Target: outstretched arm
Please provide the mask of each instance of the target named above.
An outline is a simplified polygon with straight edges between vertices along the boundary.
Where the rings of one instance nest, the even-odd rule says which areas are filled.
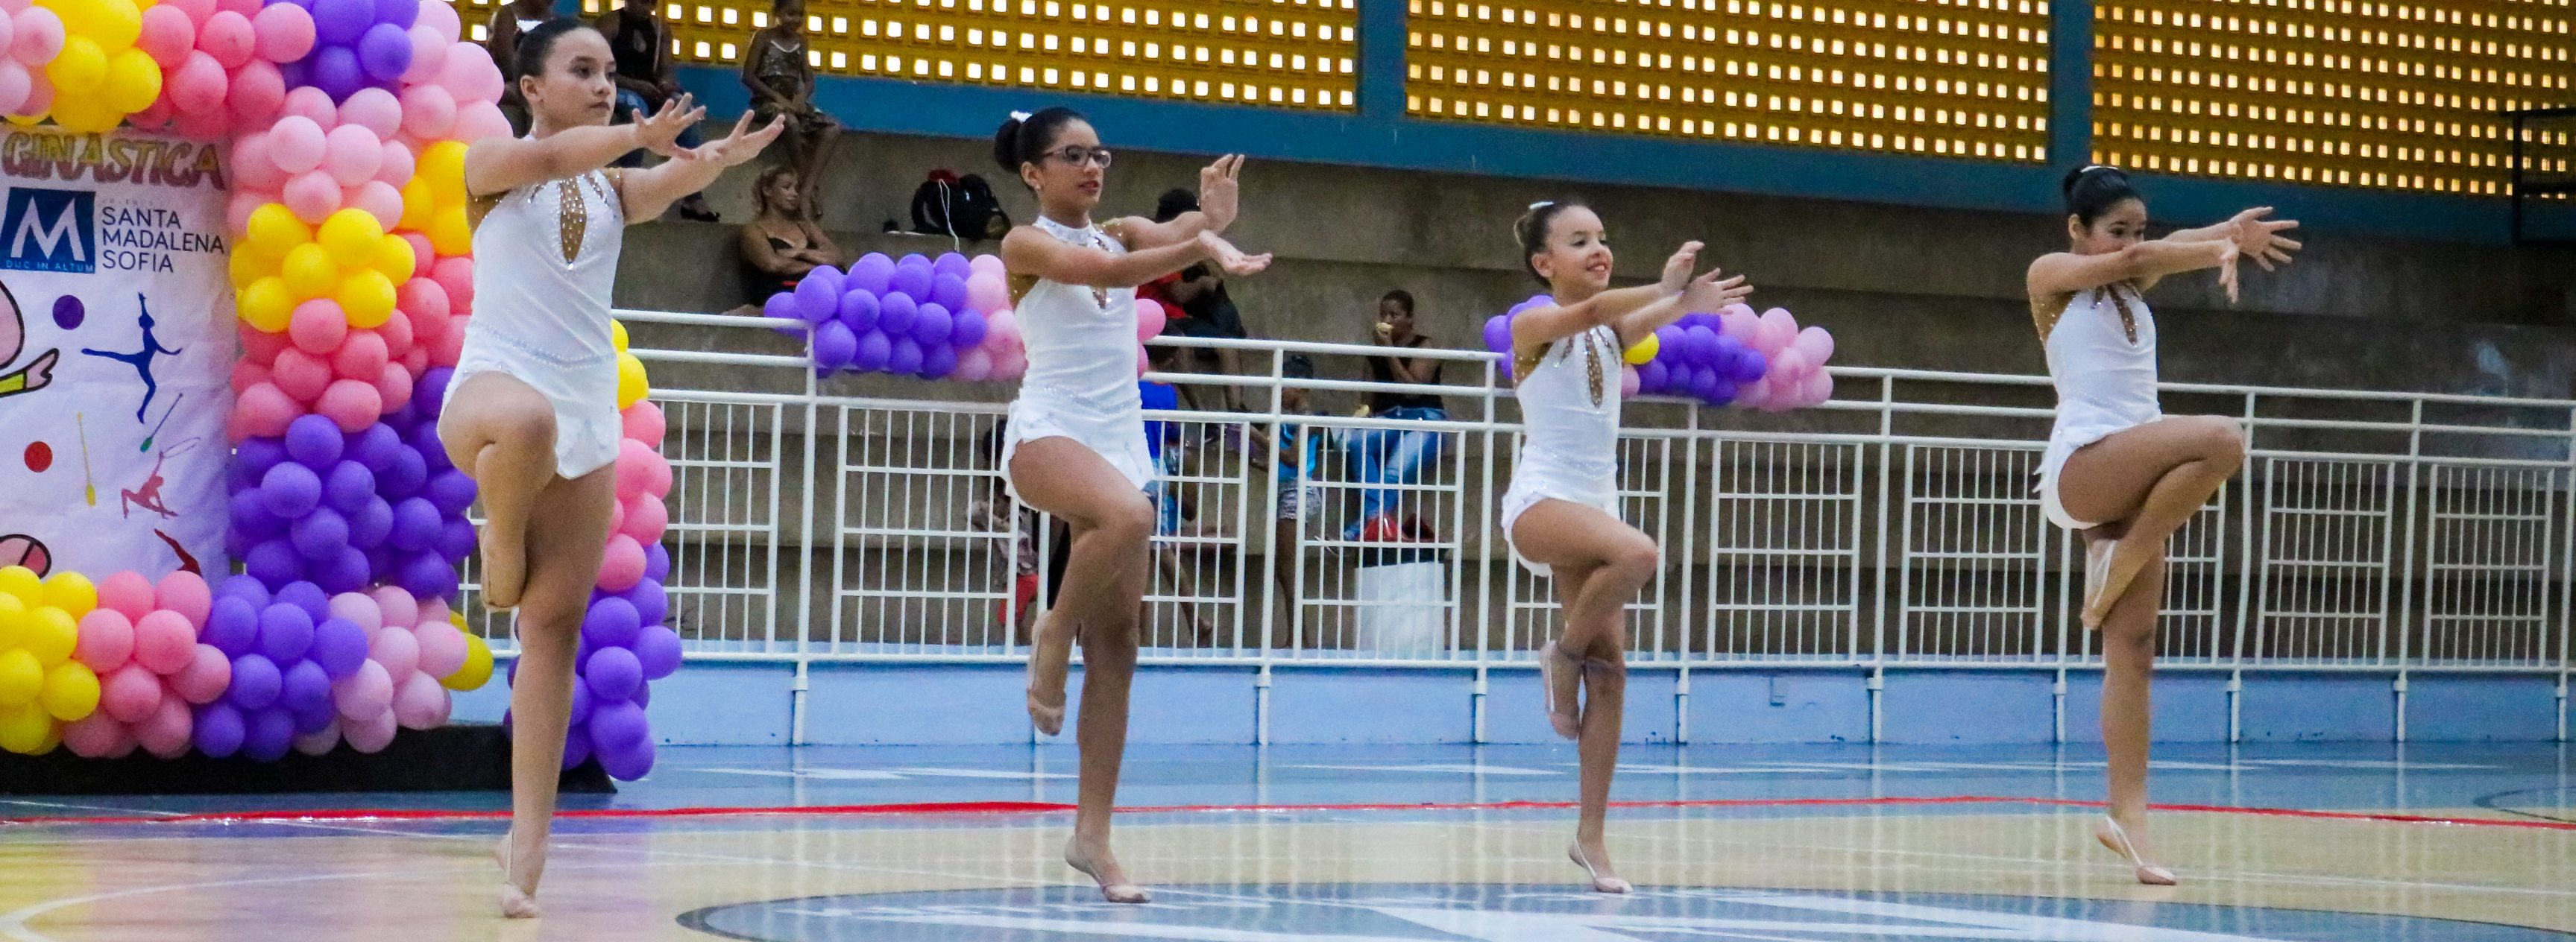
[[[1596,327],[1613,323],[1663,301],[1675,298],[1687,287],[1702,242],[1686,242],[1668,261],[1658,283],[1605,291],[1573,305],[1552,305],[1531,309],[1512,319],[1513,342],[1516,349],[1536,348]]]
[[[2138,243],[2116,252],[2091,255],[2054,253],[2035,260],[2028,271],[2026,287],[2032,297],[2043,298],[2084,291],[2119,282],[2138,282],[2143,288],[2168,275],[2209,268],[2219,268],[2221,281],[2231,301],[2236,298],[2236,263],[2240,252],[2235,240],[2224,238],[2196,241],[2176,241],[2169,238]]]
[[[1200,210],[1183,214],[1167,222],[1158,223],[1133,216],[1120,222],[1125,243],[1132,249],[1154,248],[1190,240],[1202,232],[1223,234],[1239,214],[1239,176],[1244,158],[1240,155],[1225,155],[1200,171]]]
[[[1096,248],[1070,245],[1027,226],[1013,229],[1003,240],[1001,255],[1009,272],[1063,283],[1108,288],[1135,287],[1204,260],[1214,260],[1231,274],[1252,274],[1269,264],[1270,255],[1248,256],[1214,234],[1202,232],[1195,239],[1116,255]]]
[[[493,137],[470,143],[465,162],[465,183],[468,194],[483,195],[502,193],[534,183],[566,178],[601,168],[638,147],[669,155],[678,132],[701,117],[704,109],[691,109],[686,96],[666,103],[655,115],[638,115],[634,124],[573,127],[542,138]]]

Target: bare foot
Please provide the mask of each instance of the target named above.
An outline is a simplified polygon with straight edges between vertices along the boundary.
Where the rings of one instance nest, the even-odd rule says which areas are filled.
[[[1055,630],[1056,619],[1051,616],[1041,619],[1035,627],[1035,637],[1031,649],[1026,692],[1028,712],[1037,731],[1046,736],[1055,736],[1061,733],[1066,713],[1070,644],[1055,643],[1051,637]]]
[[[1610,863],[1604,843],[1597,839],[1587,843],[1579,839],[1568,847],[1568,858],[1587,872],[1591,888],[1596,892],[1608,894],[1627,894],[1633,889],[1629,881],[1620,878]]]
[[[532,884],[522,883],[513,871],[513,831],[503,835],[494,848],[493,859],[503,872],[498,891],[499,908],[505,919],[533,919],[541,916],[541,909],[533,898],[534,892]]]
[[[485,609],[493,611],[506,611],[518,606],[525,584],[525,520],[492,515],[487,521],[478,544],[481,561],[481,596]],[[495,479],[483,469],[487,463],[497,460],[499,445],[487,445],[478,457],[475,477],[478,482]]]
[[[1069,840],[1065,848],[1065,861],[1069,866],[1095,880],[1105,900],[1112,903],[1135,904],[1149,902],[1150,896],[1144,889],[1128,880],[1122,868],[1103,840],[1091,845],[1078,836]]]

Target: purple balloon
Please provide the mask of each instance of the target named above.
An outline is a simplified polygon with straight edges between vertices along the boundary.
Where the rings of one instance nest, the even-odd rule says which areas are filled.
[[[472,554],[477,544],[475,530],[469,522],[457,517],[449,517],[442,524],[435,548],[435,555],[452,564],[461,561],[467,556]]]
[[[253,653],[233,659],[231,679],[224,696],[224,701],[244,710],[264,709],[276,701],[282,688],[283,676],[275,661],[261,654]]]
[[[239,595],[227,595],[214,601],[199,640],[216,648],[230,658],[249,653],[256,640],[258,627],[258,607]]]
[[[228,464],[228,482],[236,489],[255,488],[268,470],[289,457],[279,439],[252,436],[236,446],[234,456]]]
[[[889,293],[880,299],[878,316],[876,328],[891,337],[909,336],[917,316],[919,305],[907,295]]]
[[[601,751],[597,755],[603,770],[613,778],[622,781],[632,781],[640,779],[649,773],[655,761],[655,747],[648,737],[628,749]]]
[[[923,351],[918,342],[908,335],[895,337],[886,366],[888,372],[902,374],[916,373],[920,370],[923,362]]]
[[[935,268],[933,261],[927,256],[917,253],[907,253],[895,262],[896,270],[907,268],[917,268],[925,270],[931,270]]]
[[[397,428],[408,428],[418,421],[418,400],[406,399],[403,405],[383,417],[380,423]]]
[[[435,472],[424,487],[423,495],[442,517],[461,515],[470,507],[477,494],[475,482],[464,473],[451,468]]]
[[[392,525],[388,538],[394,548],[407,552],[421,552],[433,549],[442,524],[442,518],[438,509],[427,498],[411,497],[394,506]]]
[[[857,290],[881,297],[890,290],[895,264],[891,259],[880,253],[868,253],[851,266],[843,287],[844,291]]]
[[[911,335],[926,348],[948,346],[953,326],[953,318],[948,307],[935,302],[920,305],[916,314]]]
[[[235,575],[226,578],[217,586],[213,594],[215,598],[237,598],[251,605],[254,613],[266,607],[272,600],[270,590],[253,576]]]
[[[382,24],[390,24],[406,30],[416,24],[420,0],[373,0],[375,22]]]
[[[648,626],[660,624],[668,615],[668,595],[663,586],[655,579],[644,579],[619,596],[633,606],[638,615],[639,624]]]
[[[984,316],[971,310],[957,310],[953,317],[949,340],[950,344],[961,350],[970,349],[980,346],[988,331],[988,322]]]
[[[328,507],[345,513],[355,511],[374,498],[378,485],[378,476],[356,460],[346,460],[333,465],[328,471],[323,484],[324,497]],[[397,455],[408,450],[397,449]]]
[[[611,749],[629,748],[647,739],[649,734],[646,716],[643,707],[626,700],[596,702],[588,726],[595,747]],[[628,653],[620,649],[611,649],[620,654]],[[594,687],[594,696],[600,692]]]
[[[921,378],[933,380],[944,378],[954,371],[958,358],[957,349],[946,343],[924,347],[923,361],[917,373]]]
[[[591,758],[593,746],[588,724],[571,726],[568,728],[561,766],[565,770],[570,770],[578,767]]]
[[[1696,367],[1715,366],[1721,349],[1719,345],[1720,334],[1704,326],[1689,328],[1684,333],[1684,361]]]
[[[821,323],[813,332],[812,355],[817,372],[827,374],[848,368],[857,354],[858,340],[849,327],[839,320],[830,320]]]
[[[273,762],[283,757],[290,747],[295,730],[294,719],[288,710],[277,707],[248,714],[246,734],[241,747],[241,755],[256,762]]]
[[[240,711],[228,703],[220,701],[196,707],[192,732],[192,738],[199,751],[212,758],[228,758],[242,749],[246,735],[246,723]]]
[[[453,597],[459,589],[459,578],[453,565],[436,553],[422,553],[409,556],[399,566],[396,583],[419,599],[444,599]]]
[[[318,704],[330,702],[330,677],[326,669],[315,660],[303,660],[295,663],[284,671],[278,704],[291,711],[299,712],[311,710]]]
[[[291,713],[295,732],[299,735],[307,735],[320,732],[329,727],[338,717],[336,707],[326,696],[319,706]]]
[[[283,441],[286,454],[298,462],[318,472],[327,470],[342,457],[346,439],[332,419],[316,414],[300,416],[290,423]]]
[[[648,680],[658,680],[671,675],[679,668],[682,658],[681,642],[675,631],[663,625],[653,625],[642,630],[632,647]]]
[[[304,609],[291,603],[279,602],[268,607],[260,616],[258,644],[258,652],[277,664],[290,663],[307,655],[314,640],[316,621]],[[245,704],[249,708],[257,707]]]
[[[351,438],[344,456],[361,464],[371,472],[381,471],[395,461],[398,453],[407,447],[401,434],[390,424],[381,422],[371,425]]]
[[[671,565],[669,554],[659,542],[645,547],[647,561],[645,575],[646,579],[658,581],[665,579],[670,571]]]
[[[413,400],[428,404],[423,411],[423,418],[435,418],[441,409],[445,393],[453,378],[452,367],[438,366],[425,370],[421,378],[415,385]]]
[[[610,647],[623,647],[633,643],[643,624],[640,613],[635,605],[623,598],[611,596],[596,601],[590,606],[582,626],[583,637],[594,645]]]
[[[263,499],[239,499],[231,502],[228,508],[228,518],[232,529],[246,536],[254,542],[278,536],[286,530],[287,522],[269,511]]]
[[[873,330],[859,338],[852,364],[852,369],[871,372],[885,369],[891,356],[892,343],[883,331]]]
[[[380,544],[364,551],[365,563],[370,574],[385,574],[389,577],[394,573],[402,556],[390,547]]]
[[[346,45],[354,42],[377,20],[373,0],[312,0],[308,7],[314,19],[316,42],[321,45]]]
[[[453,466],[444,447],[444,443],[438,436],[434,420],[424,423],[408,437],[409,450],[419,455],[423,460],[424,466],[433,472],[451,470]]]
[[[301,87],[309,84],[310,70],[306,60],[296,60],[278,64],[284,86],[289,89]]]
[[[267,540],[254,545],[243,557],[245,573],[268,585],[283,586],[294,582],[304,577],[304,561],[287,539],[280,537]]]
[[[934,277],[926,261],[919,265],[898,265],[890,280],[890,291],[905,296],[916,303],[931,301],[931,288]]]
[[[273,602],[292,605],[302,609],[315,624],[330,617],[328,609],[329,593],[318,586],[310,583],[293,583],[278,588]]]
[[[569,726],[579,727],[585,724],[596,704],[596,699],[586,684],[578,683],[572,685],[572,699],[569,714]]]
[[[260,497],[270,512],[281,519],[292,520],[308,515],[319,505],[322,495],[322,480],[312,469],[300,464],[282,463],[270,469],[262,479]]]
[[[855,337],[875,327],[881,305],[877,296],[866,291],[853,289],[842,293],[835,316]]]
[[[389,23],[378,23],[365,31],[356,44],[357,56],[363,73],[370,82],[381,84],[394,82],[410,67],[413,52],[407,27],[396,26]]]
[[[326,506],[296,521],[290,527],[290,539],[299,555],[308,562],[322,562],[335,559],[341,551],[349,547],[350,530],[346,517]]]
[[[837,270],[827,266],[814,268],[801,278],[795,289],[796,306],[799,318],[810,324],[819,324],[836,315],[841,294],[839,290],[841,279]]]
[[[1662,358],[1653,359],[1638,367],[1640,380],[1640,395],[1661,394],[1669,381],[1668,370]]]
[[[651,700],[649,683],[639,684],[632,698],[632,702],[639,706],[648,706]]]
[[[584,678],[586,684],[601,701],[620,702],[630,699],[634,691],[644,683],[642,667],[634,652],[624,647],[602,647],[589,660]]]
[[[400,452],[392,465],[386,472],[376,475],[375,490],[390,501],[415,496],[426,483],[429,473],[427,461],[417,451],[406,449]]]
[[[1768,371],[1768,362],[1758,350],[1737,343],[1734,349],[1729,378],[1739,384],[1750,383],[1760,380]]]
[[[1497,353],[1506,353],[1510,347],[1510,315],[1498,315],[1488,318],[1483,329],[1483,336],[1488,350]]]
[[[223,545],[226,556],[237,559],[244,558],[263,538],[244,533],[239,526],[227,525],[223,537]]]
[[[1704,400],[1714,400],[1721,379],[1713,368],[1702,366],[1693,369],[1689,389],[1690,394]]]
[[[1678,355],[1679,349],[1686,343],[1686,329],[1678,324],[1669,324],[1656,330],[1654,334],[1658,340],[1658,356],[1669,354]]]
[[[774,322],[773,330],[783,336],[792,337],[803,337],[811,326],[802,319],[793,290],[774,293],[763,305],[763,316]]]
[[[953,276],[959,279],[961,289],[965,280],[972,277],[973,271],[971,260],[965,255],[954,251],[942,254],[932,261],[933,276]]]
[[[317,45],[306,64],[306,80],[311,86],[319,88],[335,102],[343,101],[367,84],[366,76],[355,49],[348,45]]]
[[[951,311],[962,309],[966,304],[967,290],[964,277],[955,274],[941,273],[935,275],[929,293],[929,301]],[[943,256],[944,259],[957,256]]]

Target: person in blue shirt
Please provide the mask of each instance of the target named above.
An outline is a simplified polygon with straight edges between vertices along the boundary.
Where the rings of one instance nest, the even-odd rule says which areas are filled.
[[[1296,605],[1300,538],[1310,522],[1322,518],[1326,491],[1316,483],[1323,473],[1322,459],[1331,431],[1282,420],[1272,437],[1255,430],[1253,436],[1270,440],[1252,450],[1253,461],[1271,466],[1275,475],[1277,497],[1272,549],[1274,582],[1279,599],[1290,606]],[[1280,408],[1284,416],[1318,416],[1312,405],[1309,390],[1298,385],[1284,385],[1280,391]],[[1314,369],[1310,357],[1290,354],[1282,365],[1282,377],[1292,383],[1314,379]]]

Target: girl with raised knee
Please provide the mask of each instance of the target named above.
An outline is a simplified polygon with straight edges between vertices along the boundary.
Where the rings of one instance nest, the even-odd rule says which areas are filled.
[[[1090,124],[1070,108],[1048,108],[1033,115],[1015,114],[995,132],[995,160],[1029,187],[1039,205],[1038,217],[1006,234],[1001,249],[1027,350],[1028,368],[1010,412],[1000,460],[1006,482],[1017,498],[1069,525],[1071,548],[1061,599],[1041,620],[1031,651],[1026,705],[1038,730],[1052,736],[1062,729],[1071,648],[1078,638],[1085,653],[1085,689],[1077,733],[1080,762],[1076,829],[1064,852],[1066,863],[1095,880],[1110,902],[1144,903],[1147,894],[1128,878],[1109,848],[1110,822],[1126,738],[1128,696],[1137,654],[1138,617],[1156,515],[1144,492],[1153,479],[1136,371],[1135,286],[1209,260],[1231,275],[1249,275],[1267,267],[1269,255],[1247,256],[1218,236],[1236,219],[1239,157],[1224,157],[1201,171],[1200,209],[1160,223],[1133,216],[1094,223],[1111,157]]]
[[[1514,377],[1525,433],[1502,505],[1502,529],[1519,562],[1553,581],[1565,613],[1564,634],[1538,652],[1549,720],[1559,736],[1579,741],[1580,779],[1579,824],[1568,853],[1599,893],[1627,893],[1631,884],[1617,876],[1604,845],[1606,806],[1620,740],[1624,693],[1624,606],[1652,581],[1661,564],[1654,541],[1619,518],[1616,486],[1622,351],[1690,312],[1714,312],[1751,292],[1742,276],[1720,280],[1717,270],[1693,277],[1701,242],[1687,242],[1667,260],[1657,283],[1613,290],[1609,287],[1613,260],[1602,221],[1591,209],[1573,202],[1536,203],[1514,226],[1527,269],[1551,291],[1548,303],[1525,310],[1510,322]]]
[[[512,695],[513,826],[495,852],[504,871],[500,906],[508,917],[533,917],[569,717],[579,624],[598,576],[615,496],[611,470],[621,437],[610,301],[625,224],[655,219],[673,202],[708,186],[723,169],[750,159],[779,132],[775,124],[748,133],[746,116],[726,138],[692,149],[679,148],[674,138],[704,114],[683,96],[628,125],[608,126],[615,95],[611,47],[600,33],[574,19],[537,25],[516,43],[518,87],[532,114],[528,137],[476,140],[467,149],[463,180],[473,205],[476,303],[438,427],[450,459],[478,482],[487,520],[480,540],[484,604],[496,610],[516,609],[520,655]],[[642,147],[672,159],[646,171],[603,169],[622,155]]]
[[[2230,301],[2238,296],[2238,261],[2251,258],[2267,270],[2287,262],[2300,244],[2278,234],[2297,223],[2268,219],[2270,207],[2248,209],[2222,223],[2146,239],[2147,206],[2120,169],[2092,165],[2071,172],[2062,182],[2069,248],[2034,260],[2027,273],[2027,294],[2058,398],[2054,428],[2041,462],[2037,489],[2045,516],[2086,541],[2086,580],[2081,612],[2083,625],[2103,632],[2102,730],[2108,756],[2109,810],[2095,829],[2100,842],[2129,861],[2141,883],[2171,885],[2174,873],[2153,863],[2145,829],[2150,676],[2159,603],[2163,596],[2166,541],[2240,468],[2244,444],[2234,421],[2222,417],[2164,417],[2157,396],[2156,324],[2141,295],[2165,276],[2213,268]]]

